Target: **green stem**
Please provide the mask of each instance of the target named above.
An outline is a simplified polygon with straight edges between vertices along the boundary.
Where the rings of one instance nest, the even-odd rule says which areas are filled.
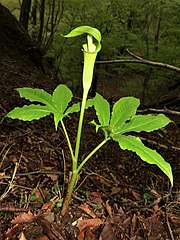
[[[61,120],[61,124],[66,138],[70,152],[72,161],[72,165],[74,163],[74,159],[75,159],[73,152],[72,147],[68,134],[65,126],[63,120]]]
[[[81,138],[82,128],[84,116],[85,107],[88,93],[88,90],[84,90],[82,102],[81,107],[81,109],[79,121],[78,129],[76,141],[75,156],[75,162],[73,170],[72,168],[73,172],[76,171],[77,167],[77,163],[79,154],[80,144]]]
[[[68,205],[71,199],[74,188],[77,180],[78,173],[77,169],[72,175],[72,176],[69,189],[68,198]]]
[[[85,158],[79,166],[72,174],[72,176],[70,185],[68,199],[68,204],[71,198],[72,194],[72,193],[74,189],[74,187],[76,183],[77,177],[79,172],[82,168],[83,166],[92,156],[93,155],[109,140],[110,140],[110,138],[106,138]]]
[[[97,151],[109,140],[110,140],[110,136],[109,138],[106,138],[94,149],[93,150],[81,163],[78,167],[77,170],[77,175],[81,169],[84,165]]]

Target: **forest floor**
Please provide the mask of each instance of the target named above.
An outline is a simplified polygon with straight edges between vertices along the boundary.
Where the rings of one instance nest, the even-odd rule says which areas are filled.
[[[172,190],[168,179],[155,165],[148,165],[131,152],[120,150],[118,144],[109,142],[97,152],[81,171],[67,214],[62,218],[61,213],[61,206],[67,187],[68,174],[71,168],[70,154],[61,127],[55,132],[52,116],[39,121],[23,122],[16,120],[4,119],[0,126],[0,239],[54,240],[58,239],[63,240],[114,240],[159,240],[164,239],[176,240],[180,239],[180,158],[180,147],[179,128],[173,122],[163,129],[152,133],[143,133],[139,134],[145,144],[153,149],[157,150],[172,166],[174,178],[174,185]],[[1,53],[0,58],[0,87],[1,91],[0,102],[0,120],[4,117],[6,113],[14,107],[23,105],[26,101],[19,98],[14,88],[27,86],[39,87],[51,92],[57,84],[57,81],[37,67],[32,60],[32,54],[26,51],[25,41],[21,41],[17,34],[12,34],[12,25],[10,29],[1,21],[0,29],[7,35],[0,34]],[[94,128],[87,123],[95,117],[93,109],[85,114],[85,118],[80,155],[82,159],[102,140],[102,135],[97,136]],[[73,144],[75,140],[78,121],[78,114],[74,114],[64,121]],[[7,15],[4,20],[8,19]]]

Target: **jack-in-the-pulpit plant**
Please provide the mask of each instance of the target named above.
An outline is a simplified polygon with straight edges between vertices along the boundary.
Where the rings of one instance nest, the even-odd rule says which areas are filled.
[[[73,95],[70,89],[66,85],[61,84],[50,94],[41,89],[31,88],[18,88],[17,90],[21,96],[33,102],[38,102],[42,104],[36,104],[26,105],[22,107],[17,107],[8,113],[5,117],[16,118],[25,121],[37,120],[48,115],[53,114],[54,117],[55,129],[58,130],[58,125],[60,122],[70,151],[72,162],[72,171],[69,176],[69,183],[66,197],[63,204],[62,215],[66,213],[77,179],[78,174],[86,162],[107,142],[111,139],[112,140],[117,141],[121,149],[133,151],[144,161],[148,163],[157,165],[168,177],[173,186],[173,179],[172,170],[170,164],[165,161],[162,156],[155,151],[145,146],[141,141],[139,137],[129,134],[132,133],[138,133],[142,131],[150,132],[165,126],[172,121],[163,114],[153,115],[136,115],[137,108],[140,104],[139,99],[131,96],[122,98],[115,103],[112,108],[112,112],[107,100],[102,97],[99,93],[96,93],[95,97],[91,99],[87,99],[89,90],[92,83],[93,73],[96,57],[101,48],[101,33],[97,29],[87,26],[80,26],[70,32],[67,36],[63,36],[68,38],[78,36],[83,34],[87,34],[87,42],[83,44],[84,62],[83,75],[82,79],[83,83],[83,94],[81,103],[72,104],[69,108],[69,104],[72,99]],[[98,122],[92,119],[91,124],[96,127],[96,132],[99,133],[100,128],[104,135],[104,140],[98,144],[80,163],[78,162],[84,114],[84,111],[90,107],[94,107],[96,111]],[[64,123],[64,118],[74,112],[79,112],[80,110],[79,123],[77,133],[75,150],[73,148]]]

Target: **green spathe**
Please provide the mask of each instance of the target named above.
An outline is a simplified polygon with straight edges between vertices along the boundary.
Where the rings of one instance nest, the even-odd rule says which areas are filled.
[[[88,26],[80,26],[82,27],[78,27],[73,30],[68,34],[63,37],[70,38],[79,36],[83,34],[87,34],[87,43],[85,44],[83,44],[84,60],[83,77],[83,84],[84,94],[86,94],[87,95],[92,83],[93,74],[95,61],[97,56],[97,53],[100,51],[101,47],[101,34],[99,30],[95,28]],[[93,38],[95,39],[96,43],[93,43]]]

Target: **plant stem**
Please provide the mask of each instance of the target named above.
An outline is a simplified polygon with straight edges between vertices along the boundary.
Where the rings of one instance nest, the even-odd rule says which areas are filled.
[[[69,189],[68,194],[68,204],[71,198],[72,194],[72,193],[74,189],[75,183],[76,185],[77,177],[79,172],[82,168],[83,166],[92,156],[93,155],[109,140],[110,140],[110,138],[106,138],[85,158],[79,166],[72,174],[72,176]]]
[[[79,154],[80,143],[81,139],[82,128],[84,116],[85,107],[88,93],[89,88],[88,90],[85,89],[83,93],[83,97],[81,105],[81,109],[79,121],[77,136],[76,141],[75,156],[75,161],[72,171],[73,169],[73,174],[76,171],[77,167],[78,158]]]
[[[63,120],[61,120],[61,124],[66,138],[70,152],[72,161],[73,164],[74,162],[74,157],[75,159],[73,152],[72,147],[68,134],[65,126]]]
[[[74,189],[75,184],[76,184],[78,173],[77,169],[72,175],[72,176],[69,189],[68,196],[68,205],[71,199],[72,194]]]
[[[94,149],[93,150],[81,163],[78,167],[77,170],[77,175],[81,169],[84,165],[97,151],[109,140],[110,140],[110,137],[109,137],[107,138],[106,138]]]

